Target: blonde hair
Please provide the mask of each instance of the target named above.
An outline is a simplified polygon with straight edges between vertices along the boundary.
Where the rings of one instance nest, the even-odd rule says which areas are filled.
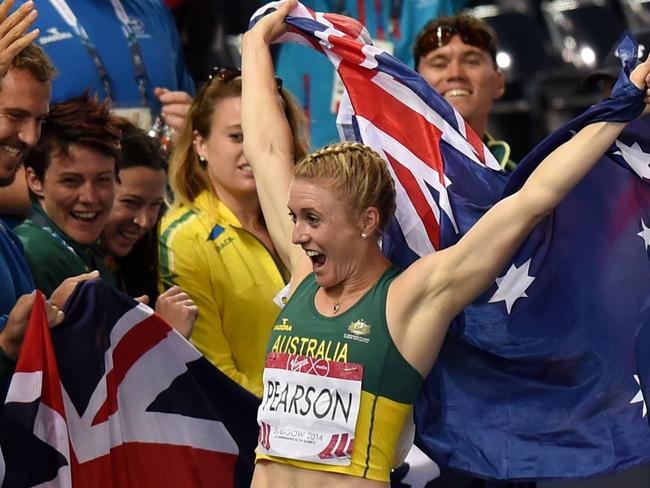
[[[212,120],[218,101],[235,97],[241,97],[242,86],[240,76],[230,80],[222,81],[216,78],[202,86],[197,93],[186,118],[186,122],[179,134],[170,157],[169,170],[169,180],[174,196],[174,204],[187,206],[192,209],[194,201],[201,192],[212,188],[205,164],[200,163],[194,144],[194,131],[198,132],[201,136],[207,139],[210,135]],[[306,153],[303,134],[305,125],[305,119],[304,114],[293,97],[283,88],[280,92],[286,117],[293,135],[294,151],[294,160],[299,161]]]
[[[326,146],[308,155],[295,166],[294,177],[315,180],[323,180],[327,186],[335,191],[344,199],[350,210],[356,215],[370,207],[374,207],[378,209],[380,217],[378,228],[379,233],[383,232],[385,225],[395,212],[396,204],[396,193],[394,183],[383,158],[371,148],[355,142],[343,142]]]

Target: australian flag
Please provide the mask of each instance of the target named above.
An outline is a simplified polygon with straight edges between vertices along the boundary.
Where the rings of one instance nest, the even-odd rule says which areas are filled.
[[[643,398],[650,398],[650,294],[645,302],[642,310],[639,330],[636,338],[635,347],[638,375],[635,375],[635,379],[639,384],[642,389],[631,401],[643,404],[643,415],[650,423],[650,417],[647,416],[648,407]]]
[[[597,165],[545,221],[530,236],[493,286],[455,321],[416,407],[419,440],[426,451],[445,464],[486,477],[504,479],[529,478],[583,477],[621,470],[650,460],[650,434],[644,397],[638,380],[648,372],[638,368],[635,344],[643,302],[650,293],[650,236],[647,230],[650,213],[650,121],[646,115],[630,124]],[[598,120],[629,121],[641,112],[643,96],[622,73],[611,99],[598,104],[541,143],[522,162],[505,186],[504,196],[517,190],[543,157],[569,139],[578,129]],[[636,45],[627,38],[620,47],[636,52]]]
[[[216,369],[188,342],[147,307],[116,291],[101,281],[81,283],[65,306],[65,322],[51,331],[51,339],[41,299],[37,300],[6,401],[0,427],[0,447],[2,451],[0,478],[3,488],[41,486],[61,487],[164,487],[193,486],[246,487],[250,485],[257,434],[256,415],[258,400]]]
[[[642,303],[650,293],[650,188],[649,182],[650,142],[648,120],[641,119],[631,124],[604,158],[549,218],[540,224],[490,289],[454,321],[436,364],[415,407],[418,444],[439,463],[494,479],[529,479],[582,477],[620,470],[650,460],[650,437],[645,406],[634,349]],[[517,189],[541,160],[583,126],[598,120],[632,120],[640,111],[643,97],[624,75],[613,100],[601,103],[539,145],[509,180],[462,117],[416,73],[371,43],[362,25],[350,18],[312,11],[300,4],[286,20],[290,31],[280,40],[298,42],[324,53],[336,67],[346,89],[339,115],[343,137],[360,140],[380,153],[388,161],[398,194],[396,217],[383,238],[384,251],[395,263],[405,266],[426,254],[453,244],[499,199]],[[275,6],[276,1],[258,10],[252,21]]]

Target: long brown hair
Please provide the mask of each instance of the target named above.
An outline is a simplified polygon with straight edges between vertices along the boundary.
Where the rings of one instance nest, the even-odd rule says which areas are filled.
[[[183,205],[191,208],[195,199],[201,192],[212,188],[205,165],[200,164],[194,145],[194,131],[198,132],[201,136],[207,139],[210,134],[211,125],[217,102],[224,99],[235,97],[241,97],[242,86],[240,76],[225,81],[215,78],[208,82],[199,90],[187,115],[186,122],[177,139],[170,158],[169,179],[170,185],[173,191],[175,205]],[[280,94],[282,98],[286,117],[290,126],[293,136],[294,161],[297,162],[306,155],[306,147],[303,134],[305,125],[304,120],[304,114],[293,97],[285,89],[280,89]]]
[[[126,256],[113,258],[118,264],[121,276],[125,293],[133,297],[148,295],[150,306],[154,306],[159,294],[158,289],[158,231],[160,223],[160,214],[158,220],[150,230],[135,243],[130,251]],[[168,165],[161,147],[157,140],[148,136],[146,132],[136,126],[126,119],[119,118],[119,125],[122,133],[121,144],[122,153],[118,166],[120,170],[136,167],[145,167],[157,171],[168,172]]]

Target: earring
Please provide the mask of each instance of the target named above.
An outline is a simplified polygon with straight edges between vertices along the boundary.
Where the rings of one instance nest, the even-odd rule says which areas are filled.
[[[368,236],[366,233],[362,232],[361,234],[361,238],[364,240],[365,240],[369,237]]]
[[[199,154],[198,158],[201,163],[205,163],[206,162],[206,158],[204,156],[200,155]]]

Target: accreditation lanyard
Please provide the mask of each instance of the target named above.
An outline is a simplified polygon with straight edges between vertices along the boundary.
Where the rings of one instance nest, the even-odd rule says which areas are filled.
[[[49,0],[52,5],[78,38],[89,54],[96,68],[104,91],[107,98],[113,100],[113,88],[111,79],[96,47],[79,21],[69,6],[66,0]],[[139,91],[141,106],[148,107],[147,90],[149,83],[149,79],[147,75],[141,50],[134,31],[130,25],[128,16],[120,0],[110,0],[116,15],[120,23],[127,42],[132,61],[136,83]]]

